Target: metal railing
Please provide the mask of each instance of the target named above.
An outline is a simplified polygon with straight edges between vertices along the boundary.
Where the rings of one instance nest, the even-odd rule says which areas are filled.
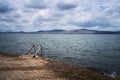
[[[44,54],[44,50],[41,44],[37,45],[38,44],[34,45],[36,44],[32,44],[32,47],[29,49],[27,54],[32,54],[37,55],[42,57],[46,56]]]

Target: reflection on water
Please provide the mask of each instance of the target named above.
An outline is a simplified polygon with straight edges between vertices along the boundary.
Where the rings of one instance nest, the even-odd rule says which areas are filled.
[[[44,48],[46,55],[44,55],[48,58],[57,59],[55,60],[63,61],[63,62],[79,66],[82,66],[90,68],[97,70],[100,70],[105,71],[111,73],[114,71],[115,71],[118,73],[120,73],[120,35],[112,35],[94,34],[56,34],[0,34],[0,52],[14,53],[21,54],[27,53],[28,50],[34,42],[34,44],[39,44],[40,42]]]

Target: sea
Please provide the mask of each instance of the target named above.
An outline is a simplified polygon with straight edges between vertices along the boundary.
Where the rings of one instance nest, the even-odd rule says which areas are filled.
[[[27,51],[31,48],[32,44],[41,44],[44,49],[44,53],[46,58],[52,59],[66,63],[72,65],[79,67],[84,67],[93,70],[98,71],[102,71],[108,74],[115,72],[119,75],[120,75],[120,35],[118,34],[47,34],[21,33],[0,33],[0,53],[19,54],[25,54],[29,52]]]

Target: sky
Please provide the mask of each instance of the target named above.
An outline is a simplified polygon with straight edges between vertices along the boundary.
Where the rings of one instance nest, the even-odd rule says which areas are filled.
[[[27,31],[25,32],[34,31],[44,30],[61,29],[67,30],[80,29],[101,30],[106,31],[116,31],[120,30],[120,0],[0,0],[0,31]]]

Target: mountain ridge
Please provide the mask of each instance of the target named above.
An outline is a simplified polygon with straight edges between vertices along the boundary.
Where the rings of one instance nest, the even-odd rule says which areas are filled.
[[[94,30],[82,29],[68,30],[58,29],[54,29],[52,30],[41,30],[34,32],[26,32],[22,31],[18,32],[0,32],[1,33],[35,33],[48,34],[120,34],[120,31],[104,31]]]
[[[41,30],[36,32],[41,33],[56,33],[69,34],[120,34],[120,31],[104,31],[94,30],[82,29],[68,30],[56,29],[52,29],[54,30]]]

